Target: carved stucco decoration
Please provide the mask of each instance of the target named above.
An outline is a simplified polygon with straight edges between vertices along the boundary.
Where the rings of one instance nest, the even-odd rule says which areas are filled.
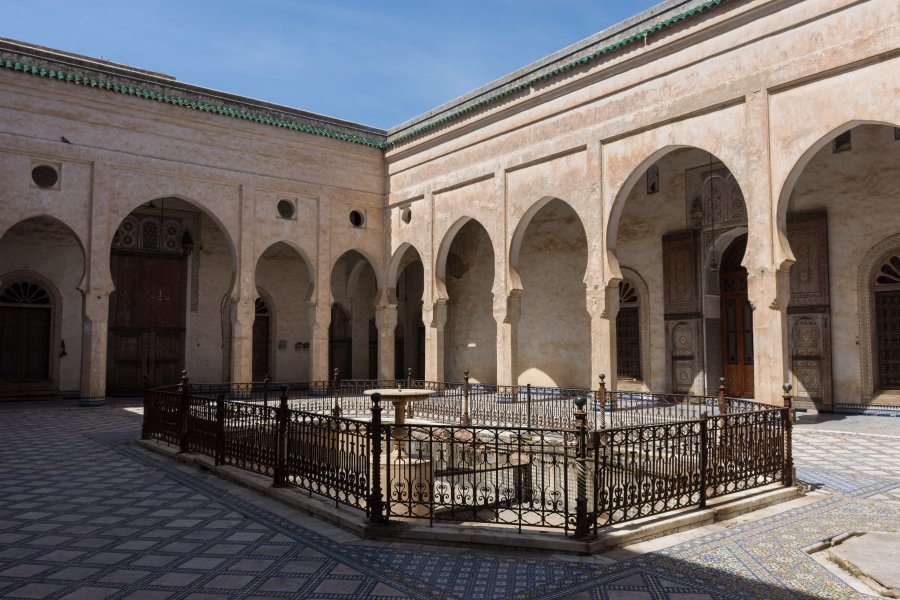
[[[806,399],[826,405],[832,404],[832,367],[830,327],[830,296],[828,258],[827,214],[820,212],[789,214],[787,233],[796,261],[792,266],[789,274],[790,288],[790,299],[788,307],[788,337],[790,356],[790,370],[797,399]]]

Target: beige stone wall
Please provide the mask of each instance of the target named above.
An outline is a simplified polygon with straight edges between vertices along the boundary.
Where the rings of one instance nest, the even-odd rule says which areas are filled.
[[[218,380],[227,374],[238,380],[250,378],[250,339],[257,259],[274,242],[285,241],[301,251],[310,263],[315,279],[311,293],[288,301],[294,314],[312,313],[318,322],[317,331],[327,331],[331,299],[327,282],[334,262],[350,246],[370,254],[379,272],[382,268],[384,182],[380,150],[271,127],[23,75],[3,70],[0,74],[0,170],[1,189],[0,236],[18,222],[43,213],[66,223],[85,244],[88,267],[82,286],[90,301],[86,311],[89,323],[84,364],[64,371],[64,387],[80,388],[83,396],[102,395],[105,385],[108,294],[113,290],[109,272],[109,252],[113,231],[133,209],[156,198],[180,198],[188,209],[204,214],[202,236],[199,311],[187,315],[186,367],[193,381]],[[57,166],[61,175],[58,189],[40,190],[31,182],[30,171],[36,163]],[[327,349],[319,337],[305,359],[319,377],[325,377]],[[275,207],[279,198],[296,202],[296,219],[280,219]],[[363,228],[350,227],[349,211],[361,210],[367,218]],[[82,331],[81,314],[67,315],[65,329]],[[77,362],[78,342],[70,350],[67,335],[68,362]],[[291,335],[313,343],[317,335],[295,331]],[[222,338],[230,326],[234,341]],[[310,371],[310,366],[298,366],[294,373]],[[237,304],[224,303],[223,325],[223,299],[226,294]],[[281,368],[291,374],[290,359]]]
[[[182,209],[201,212],[199,311],[188,313],[187,366],[193,379],[249,379],[255,287],[271,292],[278,316],[274,341],[285,339],[286,349],[274,351],[278,378],[327,378],[330,307],[338,301],[353,314],[354,377],[369,376],[369,322],[379,324],[379,373],[394,374],[394,329],[399,321],[409,336],[417,327],[419,297],[426,331],[426,377],[456,380],[467,367],[478,382],[592,385],[600,372],[615,380],[615,322],[619,282],[625,268],[646,284],[648,370],[638,387],[662,391],[668,386],[662,296],[661,235],[687,227],[685,172],[716,159],[736,177],[747,207],[749,295],[753,308],[757,398],[779,402],[781,382],[787,380],[787,274],[794,257],[785,237],[787,212],[825,209],[829,216],[834,392],[837,403],[866,398],[858,293],[858,264],[879,241],[897,234],[897,144],[886,126],[900,125],[900,6],[889,0],[819,0],[795,3],[778,0],[753,0],[721,6],[618,51],[465,114],[385,151],[0,69],[0,241],[2,265],[24,264],[26,243],[11,226],[41,214],[62,221],[84,245],[85,275],[73,284],[84,292],[83,316],[66,310],[62,336],[82,337],[60,366],[61,387],[79,387],[85,397],[104,393],[110,238],[126,214],[155,198],[178,198]],[[396,289],[412,248],[420,256],[422,275],[398,308]],[[51,164],[62,173],[58,189],[40,190],[29,179],[35,164]],[[827,146],[834,136],[852,127],[856,141],[852,152],[833,156]],[[705,275],[704,317],[715,320],[718,306],[714,279]],[[654,162],[660,166],[661,192],[647,196],[643,175]],[[281,199],[294,204],[297,214],[285,219],[275,208]],[[292,257],[264,254],[279,241],[292,248]],[[361,227],[350,224],[351,210],[363,215]],[[296,351],[295,342],[310,342],[310,348]],[[405,362],[417,351],[407,342]],[[40,248],[46,259],[59,249]],[[341,260],[353,250],[353,265]]]
[[[391,249],[406,242],[425,247],[440,243],[461,205],[482,221],[500,251],[495,253],[495,292],[506,294],[517,286],[517,271],[509,257],[513,233],[530,206],[544,195],[570,200],[590,233],[585,279],[592,334],[590,370],[610,371],[614,349],[614,292],[623,265],[646,277],[650,299],[651,387],[664,390],[665,368],[661,298],[660,234],[685,227],[683,169],[703,165],[708,151],[735,175],[747,205],[750,242],[745,259],[753,304],[757,398],[780,401],[780,383],[786,380],[786,339],[787,269],[792,259],[783,232],[787,198],[813,148],[845,128],[867,120],[897,123],[898,89],[898,6],[889,2],[852,3],[836,0],[791,5],[765,1],[741,3],[649,42],[505,99],[423,134],[387,152],[391,206],[425,204],[432,235],[392,227]],[[436,201],[443,191],[471,188],[476,181],[494,195],[485,218],[481,205],[459,198],[449,208]],[[660,161],[665,191],[654,199],[640,198],[645,169]],[[855,398],[853,368],[842,367],[839,376],[847,380],[840,393]],[[706,318],[716,318],[718,297],[710,293]],[[680,155],[682,147],[698,148],[696,156]],[[854,328],[855,316],[842,314],[846,327]],[[498,361],[508,351],[500,347]]]

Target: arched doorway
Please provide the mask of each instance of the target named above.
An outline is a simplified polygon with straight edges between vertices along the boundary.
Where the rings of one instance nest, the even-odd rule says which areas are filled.
[[[352,338],[351,319],[349,313],[339,304],[333,304],[331,314],[331,321],[329,327],[329,374],[337,367],[340,376],[350,378],[353,372],[352,349]]]
[[[139,393],[145,383],[152,386],[168,385],[177,382],[185,365],[188,298],[188,256],[193,252],[194,240],[199,238],[199,213],[189,212],[187,203],[173,198],[160,198],[136,209],[123,219],[113,237],[110,255],[110,271],[115,290],[110,296],[107,372],[107,394],[124,395]]]
[[[723,372],[730,396],[749,398],[754,397],[754,373],[752,308],[748,298],[747,271],[741,264],[747,246],[747,234],[736,238],[724,252],[720,267],[720,304],[722,363]]]
[[[255,382],[268,378],[271,371],[270,361],[271,357],[271,317],[269,305],[264,298],[258,297],[255,301],[255,315],[253,327],[252,358],[252,377]]]
[[[646,305],[636,314],[647,315],[640,320],[640,361],[643,384],[647,389],[680,394],[700,394],[717,389],[726,358],[722,342],[721,264],[723,252],[733,240],[747,232],[748,212],[741,187],[728,165],[706,150],[694,147],[679,147],[655,152],[632,175],[616,201],[620,212],[611,214],[607,243],[624,279],[637,283],[625,270],[638,274],[647,290]],[[621,379],[625,389],[639,387],[637,382],[627,376]],[[623,330],[623,340],[633,343],[634,337]],[[629,358],[616,350],[617,361]],[[631,358],[632,371],[636,371],[638,362]],[[728,381],[729,394],[734,390]]]
[[[874,375],[876,390],[900,390],[900,249],[897,249],[882,260],[874,275],[873,287],[872,291],[875,327],[874,346]]]
[[[84,311],[83,296],[79,286],[83,282],[85,265],[83,245],[75,232],[65,223],[53,217],[42,215],[23,220],[10,227],[0,238],[0,357],[0,396],[46,395],[59,393],[77,395],[82,376],[82,337],[84,330]]]
[[[372,261],[359,250],[350,250],[341,255],[332,268],[331,287],[333,301],[331,322],[329,328],[329,376],[337,367],[339,379],[373,379],[377,377],[378,352],[378,337],[372,326],[375,314],[379,283]]]

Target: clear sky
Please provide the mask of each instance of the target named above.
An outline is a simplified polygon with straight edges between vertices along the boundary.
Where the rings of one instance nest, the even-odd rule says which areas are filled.
[[[296,0],[209,1],[205,0],[9,0],[3,7],[0,36],[168,73],[178,80],[387,129],[619,22],[658,3],[652,0],[443,0]]]

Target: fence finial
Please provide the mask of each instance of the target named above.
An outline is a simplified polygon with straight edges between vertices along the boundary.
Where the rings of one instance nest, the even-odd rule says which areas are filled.
[[[189,380],[186,369],[184,369],[185,370],[182,370],[181,378],[181,382],[182,386],[187,384]]]

